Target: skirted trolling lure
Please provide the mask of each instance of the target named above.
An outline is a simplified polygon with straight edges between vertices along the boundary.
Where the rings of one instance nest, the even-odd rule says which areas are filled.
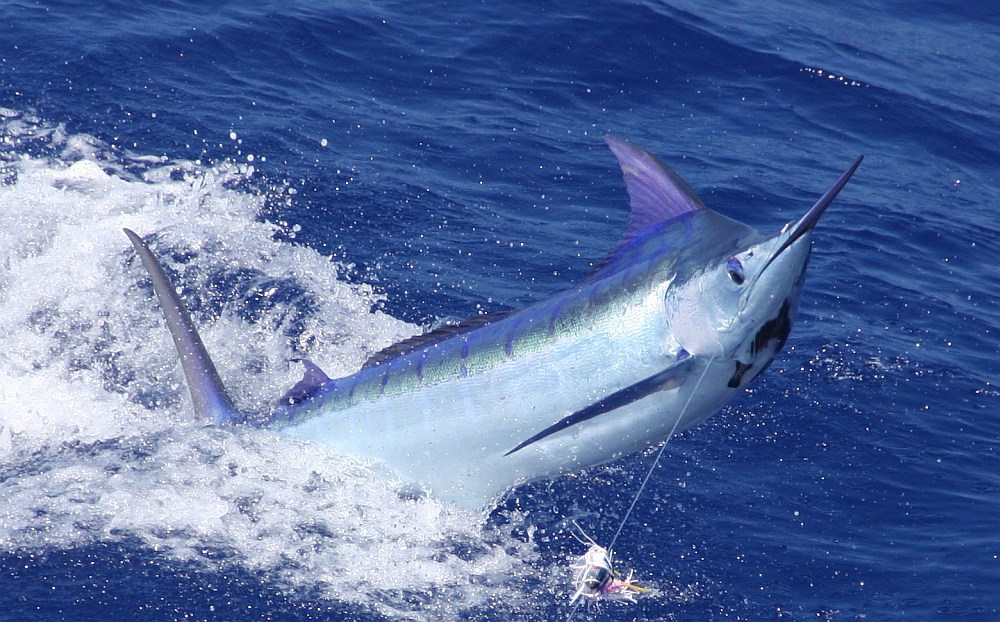
[[[604,600],[635,603],[638,595],[651,592],[651,588],[637,584],[632,569],[625,576],[613,568],[613,552],[599,545],[581,530],[583,538],[577,538],[581,543],[589,545],[588,550],[578,558],[571,568],[574,572],[574,593],[569,604],[576,605],[578,601],[594,603]]]

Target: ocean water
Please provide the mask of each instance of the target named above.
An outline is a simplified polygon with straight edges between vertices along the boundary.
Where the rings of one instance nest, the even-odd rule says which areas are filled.
[[[5,620],[747,620],[1000,620],[1000,370],[998,130],[1000,13],[992,2],[785,3],[767,0],[574,3],[234,2],[15,2],[0,3],[0,619]],[[308,355],[333,375],[350,374],[372,353],[437,321],[522,306],[571,285],[614,245],[627,219],[627,202],[617,165],[600,138],[609,131],[652,150],[679,171],[714,209],[767,231],[798,217],[859,153],[867,160],[820,224],[801,310],[785,352],[738,400],[708,422],[672,439],[615,547],[619,561],[656,590],[635,604],[571,610],[568,558],[583,552],[570,533],[572,519],[601,542],[612,537],[652,460],[653,450],[558,480],[521,487],[486,518],[431,498],[400,498],[392,478],[360,460],[263,431],[205,428],[193,420],[176,356],[122,226],[151,236],[190,304],[227,386],[243,408],[262,408],[298,379],[294,357]]]

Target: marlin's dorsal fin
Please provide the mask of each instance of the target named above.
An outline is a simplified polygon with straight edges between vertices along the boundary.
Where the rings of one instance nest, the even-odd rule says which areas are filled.
[[[585,280],[593,280],[618,266],[622,251],[635,239],[655,226],[698,211],[710,211],[687,183],[656,156],[622,139],[605,134],[605,140],[619,161],[630,200],[630,216],[625,232],[616,247],[602,260],[598,262]]]
[[[654,155],[623,140],[607,134],[605,140],[619,161],[630,200],[631,213],[625,233],[619,247],[655,225],[706,207],[690,186],[675,172]]]

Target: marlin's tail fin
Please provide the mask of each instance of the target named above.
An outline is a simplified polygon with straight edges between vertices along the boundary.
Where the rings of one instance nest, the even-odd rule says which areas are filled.
[[[243,418],[234,407],[223,386],[217,371],[206,350],[188,312],[162,267],[143,240],[131,230],[124,229],[151,278],[153,287],[164,313],[167,325],[179,354],[196,413],[202,419],[216,423],[237,423]]]

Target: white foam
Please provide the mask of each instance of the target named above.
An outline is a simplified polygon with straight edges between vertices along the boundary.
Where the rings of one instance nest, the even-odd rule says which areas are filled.
[[[232,188],[255,174],[252,168],[227,162],[210,166],[117,152],[93,139],[14,111],[2,110],[0,213],[0,487],[0,549],[77,547],[94,541],[135,538],[170,560],[224,570],[231,563],[268,574],[278,584],[406,615],[446,617],[493,600],[517,601],[510,589],[528,572],[534,546],[481,526],[479,517],[431,498],[401,500],[397,482],[369,464],[265,431],[205,427],[193,422],[176,354],[122,227],[154,237],[154,248],[189,291],[208,291],[244,270],[265,299],[293,283],[314,302],[307,309],[290,300],[257,309],[258,321],[248,322],[235,291],[215,292],[224,303],[218,318],[199,317],[205,340],[231,392],[243,408],[264,408],[294,382],[302,371],[287,362],[297,346],[334,375],[351,372],[373,351],[417,330],[372,308],[379,298],[370,287],[338,281],[340,267],[309,248],[274,240],[276,226],[256,219],[267,197]],[[297,345],[284,334],[294,324]],[[185,255],[182,263],[169,260],[172,254]]]

